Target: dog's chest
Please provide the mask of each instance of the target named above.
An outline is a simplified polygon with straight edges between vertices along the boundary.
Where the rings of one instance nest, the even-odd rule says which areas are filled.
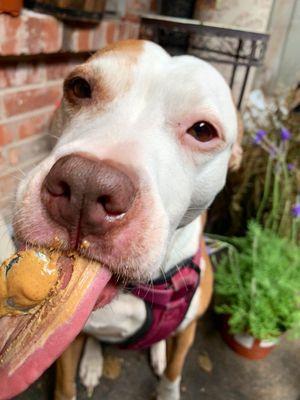
[[[100,309],[95,310],[90,316],[84,328],[84,332],[89,334],[100,340],[115,343],[120,342],[129,337],[139,329],[143,324],[146,318],[146,307],[144,302],[140,299],[131,294],[120,291],[116,298],[111,303]]]
[[[120,291],[118,295],[111,303],[104,307],[93,312],[90,316],[84,328],[84,332],[92,336],[101,341],[113,343],[119,343],[130,337],[144,325],[146,318],[146,306],[144,301],[137,297],[129,293],[124,293]],[[200,288],[197,288],[185,317],[179,326],[176,332],[183,330],[196,316],[198,312],[201,299],[201,295]]]

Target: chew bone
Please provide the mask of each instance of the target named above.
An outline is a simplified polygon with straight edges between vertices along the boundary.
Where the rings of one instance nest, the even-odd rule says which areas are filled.
[[[20,251],[2,263],[0,267],[0,318],[6,315],[17,315],[31,312],[46,299],[55,286],[58,280],[59,274],[57,263],[59,255],[58,253],[41,250],[30,249],[25,251]]]
[[[30,265],[24,263],[23,280],[13,280],[13,286],[21,288],[23,294],[19,297],[14,297],[14,307],[10,307],[6,300],[10,297],[7,279],[16,267],[16,275],[20,260],[11,258],[0,267],[0,294],[3,314],[0,318],[0,400],[5,400],[13,398],[26,388],[43,373],[73,340],[78,335],[107,285],[111,277],[111,273],[98,262],[88,260],[75,253],[56,253],[42,249],[41,253],[46,256],[46,263]],[[26,311],[19,311],[15,306],[24,307],[24,302],[27,307],[29,302],[32,308]],[[35,281],[33,277],[39,282],[37,292],[30,283]],[[34,260],[44,258],[35,253],[30,253]],[[56,273],[51,274],[47,269],[56,269]],[[28,256],[20,251],[18,255],[25,256],[24,262]],[[21,294],[19,289],[15,294]],[[106,296],[104,296],[103,304],[104,306]],[[36,272],[32,273],[31,268]]]

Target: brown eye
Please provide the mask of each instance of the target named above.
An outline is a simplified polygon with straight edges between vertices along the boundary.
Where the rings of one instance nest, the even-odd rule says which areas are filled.
[[[194,137],[194,138],[200,142],[207,142],[213,140],[213,139],[218,137],[218,135],[217,131],[215,127],[209,123],[205,121],[201,121],[196,123],[191,127],[187,130],[187,133]]]
[[[75,77],[66,82],[65,87],[66,91],[71,95],[76,97],[80,99],[91,98],[92,91],[91,90],[90,84],[83,78],[79,77]]]

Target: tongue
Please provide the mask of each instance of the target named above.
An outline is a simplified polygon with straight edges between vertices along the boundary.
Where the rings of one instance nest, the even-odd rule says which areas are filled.
[[[109,296],[102,296],[103,300],[99,302],[99,295],[105,293],[104,289],[111,276],[109,271],[97,263],[78,258],[73,265],[73,269],[62,279],[60,289],[32,315],[6,316],[0,319],[0,400],[10,399],[24,390],[34,381],[53,363],[75,338],[81,330],[94,307],[97,301],[97,306],[102,306]]]

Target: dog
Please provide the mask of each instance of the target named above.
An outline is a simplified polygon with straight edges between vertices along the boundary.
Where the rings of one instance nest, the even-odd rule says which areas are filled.
[[[50,155],[23,180],[17,194],[18,219],[14,223],[16,235],[22,241],[50,248],[57,240],[63,249],[75,249],[84,256],[104,264],[114,274],[116,297],[108,299],[109,304],[92,312],[83,330],[88,335],[80,367],[81,382],[91,391],[99,382],[102,372],[103,359],[99,340],[125,345],[146,324],[147,310],[143,296],[147,295],[146,283],[150,282],[148,289],[154,298],[151,283],[165,279],[170,271],[188,260],[199,267],[200,280],[194,274],[192,295],[183,315],[173,332],[153,343],[149,340],[152,366],[160,378],[157,393],[158,400],[176,400],[180,398],[180,380],[185,359],[194,339],[197,319],[206,311],[212,295],[213,279],[212,267],[204,245],[203,232],[206,211],[224,185],[229,167],[237,168],[241,157],[241,150],[238,141],[238,119],[230,90],[222,76],[208,63],[189,55],[172,57],[157,44],[141,40],[120,41],[99,51],[81,65],[75,68],[64,82],[64,96],[51,124],[51,132],[58,140]],[[55,400],[72,400],[76,398],[76,372],[85,339],[82,333],[58,359]],[[135,295],[132,288],[144,291],[142,296]]]

